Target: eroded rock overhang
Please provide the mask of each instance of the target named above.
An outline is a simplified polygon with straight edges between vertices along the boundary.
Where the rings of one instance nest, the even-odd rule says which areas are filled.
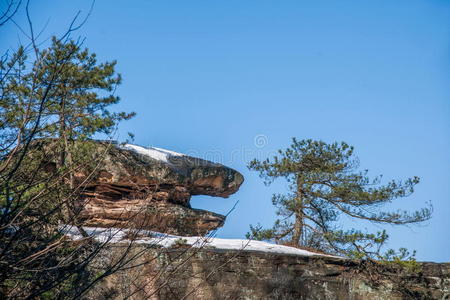
[[[195,235],[203,235],[222,226],[225,220],[225,216],[204,210],[190,208],[190,200],[192,195],[206,195],[225,198],[234,193],[238,190],[244,179],[240,173],[223,165],[167,150],[156,148],[147,148],[129,144],[125,145],[97,142],[97,151],[102,151],[100,171],[96,172],[96,176],[87,187],[80,202],[81,216],[84,224],[88,226],[131,228],[150,230],[186,236]],[[80,173],[78,178],[81,180],[87,175]]]

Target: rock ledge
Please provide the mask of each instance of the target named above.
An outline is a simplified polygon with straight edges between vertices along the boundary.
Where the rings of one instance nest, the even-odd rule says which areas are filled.
[[[82,221],[87,226],[133,228],[158,231],[172,234],[189,236],[196,235],[203,235],[223,225],[226,216],[199,209],[191,209],[190,204],[191,195],[207,195],[217,197],[227,197],[238,190],[244,179],[240,173],[223,165],[171,151],[158,148],[147,148],[129,144],[123,145],[97,141],[95,152],[102,157],[101,169],[93,181],[86,189],[80,203]],[[86,174],[79,173],[77,178],[82,181]]]

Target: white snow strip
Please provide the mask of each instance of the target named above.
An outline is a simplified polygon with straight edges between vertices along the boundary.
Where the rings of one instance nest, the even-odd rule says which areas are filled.
[[[177,152],[161,148],[153,147],[151,149],[165,153],[171,156],[184,156],[186,155]]]
[[[148,148],[136,145],[130,144],[125,144],[123,147],[124,149],[131,150],[137,153],[148,156],[156,160],[162,161],[170,164],[169,157],[174,156],[184,156],[184,154],[178,153],[173,151],[167,150],[161,148],[151,147]]]
[[[259,241],[240,239],[227,239],[208,237],[200,237],[196,236],[190,237],[179,236],[144,230],[138,230],[138,238],[133,240],[133,243],[155,245],[161,246],[166,248],[178,245],[189,245],[196,248],[204,247],[225,250],[256,251],[270,253],[287,254],[303,256],[323,256],[341,258],[336,256],[321,254],[301,249]],[[132,242],[126,237],[134,231],[128,229],[88,227],[82,227],[86,232],[100,242],[107,243],[127,243]],[[82,239],[81,235],[76,227],[66,226],[60,229],[67,236],[74,240]]]

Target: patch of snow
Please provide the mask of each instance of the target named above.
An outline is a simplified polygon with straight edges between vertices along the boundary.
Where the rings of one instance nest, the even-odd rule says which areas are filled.
[[[266,242],[243,239],[226,239],[211,237],[203,237],[195,236],[189,237],[172,235],[156,232],[144,230],[135,231],[137,238],[132,241],[133,243],[142,244],[156,245],[167,248],[171,247],[179,243],[191,246],[195,248],[200,248],[204,247],[222,250],[230,250],[255,251],[268,253],[287,254],[303,256],[323,256],[341,258],[336,256],[321,254],[305,250],[287,246],[273,244]],[[83,227],[87,234],[93,237],[98,241],[104,243],[128,243],[132,242],[127,237],[134,230],[115,228]],[[82,239],[83,238],[76,227],[67,226],[61,227],[61,231],[67,236],[74,240]]]
[[[142,155],[145,155],[150,157],[156,160],[161,161],[168,163],[170,163],[169,158],[173,156],[177,156],[180,157],[185,155],[183,154],[161,148],[151,147],[148,148],[136,145],[130,144],[125,144],[123,147],[124,149],[131,150]]]
[[[161,148],[153,147],[150,148],[167,154],[171,156],[184,156],[186,155],[177,152]]]

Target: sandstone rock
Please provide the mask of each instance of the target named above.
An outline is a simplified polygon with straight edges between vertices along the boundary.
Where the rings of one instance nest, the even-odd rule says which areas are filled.
[[[101,170],[94,182],[88,186],[84,195],[81,216],[87,226],[103,226],[139,228],[180,235],[203,235],[223,225],[225,216],[202,210],[191,208],[189,202],[192,195],[206,195],[218,197],[227,197],[238,190],[244,179],[240,173],[223,165],[166,150],[155,148],[146,148],[134,145],[126,145],[99,143],[98,149],[106,149],[102,162]]]
[[[91,155],[101,157],[101,162],[89,184],[85,189],[79,204],[81,218],[84,224],[90,226],[109,227],[130,227],[181,235],[203,235],[223,225],[225,216],[202,210],[191,208],[189,203],[192,195],[207,195],[217,197],[227,197],[238,190],[243,181],[243,176],[238,172],[220,164],[158,148],[146,148],[134,145],[111,144],[106,142],[96,142]],[[88,175],[84,169],[76,174],[77,181],[82,182]]]
[[[435,299],[450,299],[450,263],[420,263],[422,272],[414,273],[387,268],[375,272],[361,262],[322,256],[305,256],[243,251],[224,251],[212,249],[191,249],[185,253],[185,249],[175,249],[164,252],[154,250],[143,252],[144,245],[135,245],[132,252],[145,253],[138,259],[142,266],[118,272],[98,285],[89,295],[89,299],[196,299],[245,299],[254,300],[265,299],[270,300],[275,299],[334,300],[345,299],[368,300]],[[108,259],[112,259],[119,253],[109,252]]]
[[[204,210],[189,208],[181,205],[173,204],[166,202],[159,203],[136,200],[119,200],[112,203],[104,200],[100,196],[92,200],[89,200],[81,214],[84,219],[84,224],[88,226],[93,226],[146,229],[154,231],[184,236],[199,235],[203,235],[223,225],[225,218],[223,215],[217,214]]]
[[[166,190],[178,187],[188,192],[185,196],[196,195],[206,195],[222,197],[227,197],[237,191],[243,181],[243,176],[236,171],[220,164],[158,148],[146,148],[129,144],[122,146],[115,144],[110,146],[104,145],[109,148],[103,158],[104,163],[102,167],[103,171],[102,176],[99,176],[99,181],[103,183],[116,184],[124,184],[129,186],[138,185],[144,187],[149,185],[151,189],[154,185]]]

